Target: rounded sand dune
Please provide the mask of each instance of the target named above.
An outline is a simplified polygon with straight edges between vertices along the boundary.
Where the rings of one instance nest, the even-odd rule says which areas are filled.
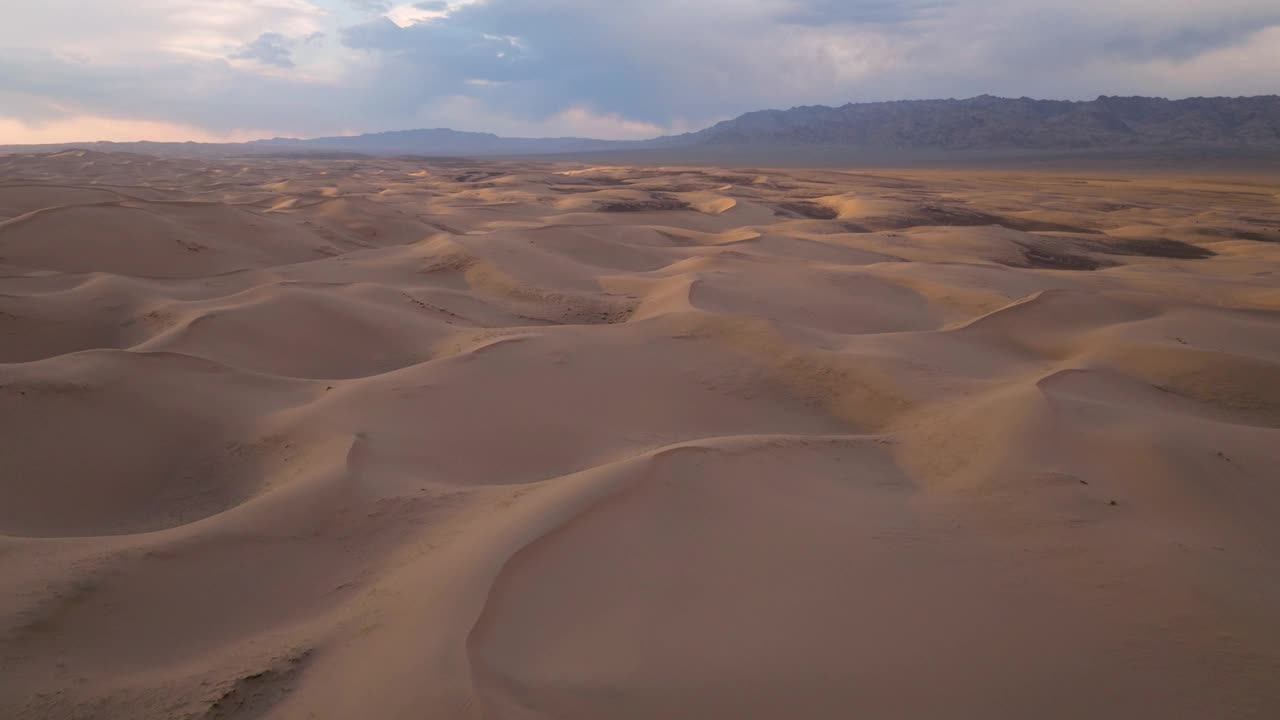
[[[287,157],[187,160],[74,151],[0,158],[0,711],[0,717],[273,720],[379,717],[506,720],[665,718],[1268,718],[1280,715],[1275,466],[1280,438],[1280,302],[1274,182],[1266,178],[1074,177],[1030,173],[626,167],[526,161]]]
[[[312,393],[304,386],[244,375],[209,361],[183,355],[90,351],[23,365],[9,365],[0,370],[0,398],[5,416],[23,419],[4,433],[5,478],[0,487],[0,534],[26,536],[75,536],[108,535],[154,531],[195,521],[233,507],[271,484],[274,471],[305,454],[307,448],[286,432],[271,429],[271,415],[308,400]]]

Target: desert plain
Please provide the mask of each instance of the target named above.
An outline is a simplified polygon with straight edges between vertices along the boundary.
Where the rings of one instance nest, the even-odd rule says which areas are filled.
[[[0,717],[88,719],[483,718],[525,720],[857,718],[881,719],[1280,718],[1280,180],[1273,176],[1044,171],[727,169],[398,158],[179,159],[71,150],[0,157]]]

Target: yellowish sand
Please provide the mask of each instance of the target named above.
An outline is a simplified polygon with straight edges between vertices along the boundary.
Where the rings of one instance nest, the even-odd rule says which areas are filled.
[[[1280,182],[1268,178],[639,168],[461,161],[260,159],[211,163],[80,152],[0,158],[0,718],[468,718],[605,720],[626,718],[1171,719],[1280,718]]]

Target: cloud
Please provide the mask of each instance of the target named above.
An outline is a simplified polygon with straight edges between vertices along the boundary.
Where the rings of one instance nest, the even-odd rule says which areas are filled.
[[[947,8],[948,4],[939,0],[811,0],[807,2],[795,3],[789,6],[789,10],[779,15],[782,22],[819,25],[835,23],[870,24],[883,26],[905,24],[927,16],[932,12]]]
[[[249,60],[284,68],[293,68],[295,64],[292,59],[292,52],[289,39],[279,33],[267,32],[261,34],[253,41],[246,44],[229,56],[229,58]]]
[[[391,0],[345,0],[348,4],[357,10],[365,13],[378,14],[385,14],[392,6]]]
[[[2,11],[0,26],[0,116],[34,122],[66,117],[102,117],[167,123],[221,134],[256,127],[287,136],[444,125],[522,135],[573,133],[613,137],[702,126],[752,109],[902,98],[959,97],[983,94],[1084,99],[1101,94],[1259,94],[1277,91],[1280,6],[1273,0],[1217,0],[1213,4],[1139,0],[648,0],[642,4],[593,0],[435,0],[413,3],[372,0],[45,0]]]
[[[699,123],[761,107],[915,97],[973,95],[985,92],[1056,97],[1089,97],[1102,93],[1144,93],[1137,77],[1150,74],[1150,60],[1191,61],[1215,49],[1242,45],[1261,28],[1280,23],[1280,10],[1271,2],[1228,0],[1211,8],[1180,4],[1176,11],[1149,0],[1077,1],[1035,0],[650,0],[645,3],[603,3],[580,0],[492,0],[454,9],[446,18],[404,26],[383,21],[347,29],[342,42],[380,60],[390,77],[422,77],[419,93],[457,94],[452,78],[504,83],[505,99],[494,100],[538,117],[581,103],[649,124]],[[1199,87],[1172,77],[1158,84],[1179,94],[1194,94],[1237,86],[1243,93],[1267,89],[1264,73],[1247,78],[1229,78],[1229,85]],[[499,38],[516,38],[519,46],[502,48]]]
[[[45,123],[30,123],[0,116],[0,138],[7,144],[48,144],[100,140],[120,142],[146,141],[165,142],[197,141],[202,142],[238,142],[262,137],[264,131],[246,130],[229,133],[214,133],[194,126],[141,120],[120,120],[115,118],[98,116],[72,116]]]
[[[306,0],[42,0],[29,3],[9,3],[0,14],[0,47],[37,47],[100,63],[125,62],[141,57],[152,58],[165,55],[218,58],[269,31],[288,37],[299,37],[322,30],[327,13],[323,8]]]
[[[548,127],[558,129],[544,134],[561,136],[600,137],[624,139],[644,139],[651,138],[672,130],[671,128],[629,119],[616,113],[599,113],[588,107],[574,106],[554,115],[546,123]]]
[[[673,132],[681,132],[691,129],[682,126],[670,127],[632,120],[616,113],[601,112],[587,105],[575,105],[540,118],[532,119],[526,116],[508,114],[500,105],[469,95],[456,95],[440,98],[429,108],[416,117],[416,127],[466,127],[478,131],[490,132],[510,137],[582,137],[624,139],[646,139]]]
[[[327,130],[333,121],[316,113],[329,111],[347,90],[320,83],[298,82],[291,74],[264,74],[242,68],[223,60],[179,57],[163,63],[129,64],[108,64],[84,62],[45,50],[0,50],[0,116],[29,123],[49,123],[62,118],[94,116],[124,121],[146,121],[193,127],[219,136],[247,129],[274,131],[298,127],[309,133]]]

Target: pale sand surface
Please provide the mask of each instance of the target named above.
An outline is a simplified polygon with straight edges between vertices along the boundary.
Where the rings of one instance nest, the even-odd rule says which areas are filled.
[[[965,172],[607,168],[511,162],[266,159],[199,162],[74,152],[0,158],[0,718],[569,718],[1195,719],[1280,717],[1280,180],[1261,178]]]

